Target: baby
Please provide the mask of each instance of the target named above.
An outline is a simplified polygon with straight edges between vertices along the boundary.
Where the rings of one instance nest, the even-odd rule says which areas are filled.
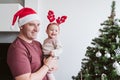
[[[62,52],[62,46],[60,40],[59,41],[58,37],[60,30],[59,25],[56,23],[50,23],[47,27],[46,32],[48,36],[44,41],[43,46],[43,51],[45,56],[51,56],[59,58],[59,56]],[[51,53],[53,54],[50,54]]]
[[[47,57],[52,56],[57,58],[58,60],[59,58],[59,57],[62,52],[62,46],[60,40],[58,38],[59,32],[60,34],[60,29],[59,25],[64,22],[66,21],[64,20],[68,17],[67,16],[63,16],[60,18],[59,16],[57,20],[56,18],[56,22],[52,22],[55,20],[54,16],[54,12],[50,10],[48,13],[47,19],[48,18],[50,22],[47,27],[46,30],[46,32],[48,36],[44,41],[42,48],[43,46],[43,52],[45,57]],[[55,80],[55,78],[52,72],[47,74],[49,80]]]

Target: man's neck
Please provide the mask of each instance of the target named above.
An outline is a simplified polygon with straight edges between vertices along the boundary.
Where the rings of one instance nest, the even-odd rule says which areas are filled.
[[[19,35],[17,36],[28,43],[32,43],[33,40],[30,40],[26,38],[26,37],[22,35]]]

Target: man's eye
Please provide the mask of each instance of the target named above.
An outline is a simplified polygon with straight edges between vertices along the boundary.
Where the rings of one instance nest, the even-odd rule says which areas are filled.
[[[35,24],[31,24],[30,22],[29,26],[33,26]]]
[[[40,24],[37,24],[37,26],[40,26]]]

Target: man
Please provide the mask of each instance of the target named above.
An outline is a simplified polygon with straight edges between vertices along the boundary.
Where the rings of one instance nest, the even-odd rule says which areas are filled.
[[[15,13],[13,20],[12,26],[13,24],[13,27],[17,19],[20,30],[18,37],[15,40],[10,46],[8,50],[7,58],[7,62],[10,69],[15,80],[48,80],[46,74],[48,73],[46,72],[52,71],[56,69],[57,59],[53,58],[54,57],[50,57],[48,58],[43,60],[42,46],[41,45],[39,42],[34,40],[36,38],[38,31],[39,33],[39,28],[40,22],[39,18],[37,14],[33,9],[29,8],[22,8],[22,9]]]

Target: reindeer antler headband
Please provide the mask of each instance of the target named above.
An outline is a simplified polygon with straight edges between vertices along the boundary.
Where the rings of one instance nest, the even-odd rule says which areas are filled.
[[[59,26],[62,22],[63,24],[67,18],[67,16],[63,16],[59,17],[56,19],[54,13],[52,10],[49,10],[47,17],[50,22],[54,22],[56,20],[56,22]]]

